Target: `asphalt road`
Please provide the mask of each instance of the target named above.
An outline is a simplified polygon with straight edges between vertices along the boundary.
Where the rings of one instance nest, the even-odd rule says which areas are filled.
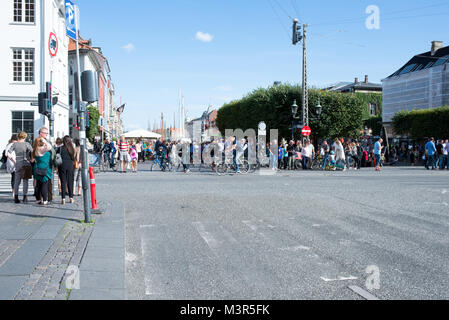
[[[124,202],[126,209],[126,299],[349,299],[449,299],[449,171],[426,171],[421,168],[386,168],[380,173],[370,169],[342,172],[285,172],[272,176],[256,174],[249,175],[217,176],[210,172],[172,173],[150,172],[148,165],[141,166],[142,171],[135,173],[103,173],[96,175],[98,199],[118,199]]]

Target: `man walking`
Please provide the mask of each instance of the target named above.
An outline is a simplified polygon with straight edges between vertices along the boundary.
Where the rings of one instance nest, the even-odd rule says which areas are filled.
[[[123,135],[120,137],[121,139],[118,145],[120,153],[120,159],[121,171],[122,173],[126,173],[126,171],[128,163],[129,151],[129,143],[126,141],[124,136]]]
[[[295,147],[294,142],[292,139],[289,143],[288,147],[287,145],[288,159],[288,170],[294,170],[295,153],[294,151]]]
[[[377,171],[381,171],[381,158],[382,150],[384,147],[383,145],[382,147],[383,140],[381,137],[374,145],[374,151],[373,149],[376,165],[375,170]]]
[[[436,151],[436,147],[434,142],[434,138],[432,137],[427,143],[425,147],[426,152],[427,156],[426,169],[429,170],[429,163],[431,163],[432,169],[432,170],[436,169],[435,156]]]

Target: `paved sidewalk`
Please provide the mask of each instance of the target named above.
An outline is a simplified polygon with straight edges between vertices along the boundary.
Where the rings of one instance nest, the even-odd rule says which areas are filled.
[[[124,299],[124,228],[123,221],[124,209],[120,203],[99,203],[100,208],[105,209],[105,215],[92,215],[95,224],[85,224],[81,197],[75,197],[75,204],[60,205],[60,197],[52,204],[45,207],[34,204],[34,197],[30,197],[28,204],[14,204],[10,194],[0,192],[0,300],[54,300],[79,299]],[[80,290],[66,290],[66,279],[71,276],[74,267],[80,270]]]

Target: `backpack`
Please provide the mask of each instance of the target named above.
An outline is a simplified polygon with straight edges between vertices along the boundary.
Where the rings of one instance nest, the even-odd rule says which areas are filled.
[[[7,161],[6,150],[4,150],[2,154],[1,161],[2,163],[6,163]]]
[[[62,157],[60,151],[61,150],[59,147],[58,149],[55,156],[53,163],[55,167],[57,167],[61,166],[63,162]]]

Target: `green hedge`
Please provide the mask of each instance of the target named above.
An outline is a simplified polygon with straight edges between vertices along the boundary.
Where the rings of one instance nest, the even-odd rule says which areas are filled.
[[[414,139],[420,139],[428,137],[443,138],[449,138],[449,107],[447,106],[438,108],[406,111],[401,111],[395,114],[392,120],[393,129],[396,135],[407,135]]]
[[[243,98],[229,103],[219,109],[217,117],[217,126],[224,135],[225,129],[240,129],[245,130],[251,128],[256,129],[259,121],[265,121],[268,129],[279,129],[279,136],[290,139],[291,135],[290,129],[292,121],[291,106],[296,99],[299,108],[297,116],[301,116],[301,87],[284,84],[267,88],[262,88],[255,90]],[[369,103],[366,102],[371,99],[369,95],[358,93],[353,94],[330,92],[311,89],[309,93],[309,102],[310,126],[312,130],[312,138],[359,137],[363,131],[363,125]],[[322,114],[320,120],[315,117],[318,98],[322,107]],[[376,100],[371,102],[381,103],[381,95],[376,95]],[[300,137],[300,132],[296,129],[295,138]]]

